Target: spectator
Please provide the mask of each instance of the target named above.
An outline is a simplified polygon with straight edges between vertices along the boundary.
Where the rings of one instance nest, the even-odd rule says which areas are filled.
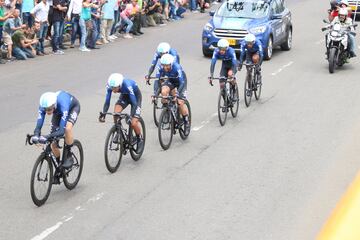
[[[74,48],[76,37],[80,29],[80,49],[82,44],[84,47],[84,43],[81,43],[82,37],[83,32],[86,31],[85,27],[81,28],[80,23],[80,14],[82,13],[83,1],[84,0],[71,0],[69,6],[69,8],[67,14],[67,18],[71,20],[72,26],[71,39],[71,43],[70,48]]]
[[[11,17],[11,12],[6,12],[5,14],[5,4],[4,0],[0,0],[0,45],[1,47],[2,35],[4,22],[10,17]]]
[[[5,0],[5,4],[6,12],[13,11],[15,9],[16,1],[17,0]]]
[[[138,4],[138,0],[133,0],[132,2],[133,8],[133,15],[134,13],[133,20],[132,19],[133,23],[132,33],[136,35],[141,35],[144,33],[141,30],[141,12],[142,12],[141,8]],[[137,8],[133,7],[135,6],[137,6]],[[134,11],[135,10],[136,8],[136,11]]]
[[[22,17],[23,23],[29,26],[30,27],[32,27],[34,21],[32,16],[30,12],[34,8],[35,4],[35,0],[22,0]]]
[[[53,0],[49,0],[47,1],[49,6],[48,23],[48,28],[46,38],[47,40],[51,40],[51,31],[53,23]]]
[[[43,0],[38,4],[31,10],[31,14],[34,16],[35,22],[36,23],[37,21],[40,25],[39,29],[38,34],[37,33],[39,43],[38,44],[36,50],[37,48],[37,55],[41,56],[45,55],[44,46],[44,41],[47,33],[48,27],[48,18],[50,6],[47,0]]]
[[[65,0],[53,0],[53,18],[52,18],[54,30],[54,34],[52,39],[52,43],[53,53],[59,55],[65,53],[61,50],[67,49],[63,46],[63,40],[64,24],[64,20],[67,9]]]
[[[164,14],[165,20],[169,21],[169,0],[159,0],[161,5],[162,11]]]
[[[96,45],[102,45],[101,41],[99,41],[100,37],[100,31],[101,17],[101,13],[100,15],[101,9],[103,4],[99,1],[101,0],[94,0],[93,3],[95,4],[91,9],[91,15],[93,27],[93,31],[96,31]],[[95,7],[96,6],[98,7]],[[91,47],[91,44],[90,45]]]
[[[156,26],[157,24],[164,25],[164,18],[160,12],[161,12],[161,6],[160,2],[157,1],[159,0],[149,0],[148,4],[147,5],[147,24],[150,26]]]
[[[83,0],[83,6],[80,18],[81,34],[81,39],[79,51],[89,52],[91,50],[86,47],[86,43],[88,31],[86,30],[90,30],[91,27],[92,29],[91,14],[91,7],[94,7],[93,3],[91,3],[91,0]]]
[[[26,40],[25,38],[25,43],[31,43],[32,48],[31,48],[33,55],[36,55],[37,53],[37,47],[39,43],[37,36],[39,34],[40,28],[40,23],[35,21],[33,25],[33,27],[26,26],[24,33]]]
[[[122,22],[126,24],[126,28],[124,38],[132,38],[132,36],[128,33],[130,32],[132,28],[134,23],[133,22],[131,19],[133,19],[138,12],[139,14],[139,7],[137,4],[137,0],[132,0],[132,2],[131,3],[126,5],[126,8],[122,11],[120,15],[121,19]],[[139,35],[141,34],[134,30],[133,33],[135,35]],[[138,24],[137,28],[140,24],[140,20],[138,17],[137,22],[138,20]]]
[[[26,39],[24,34],[24,30],[23,29],[19,29],[13,34],[12,39],[14,44],[13,53],[16,58],[20,60],[26,60],[29,58],[34,58],[33,50],[34,51],[35,51],[32,46],[31,42],[26,43]],[[28,29],[30,28],[28,27],[27,27]]]
[[[3,39],[5,44],[7,45],[8,49],[7,57],[10,61],[14,60],[13,56],[12,55],[13,49],[12,44],[13,46],[12,36],[14,32],[25,27],[27,25],[23,25],[21,20],[19,16],[20,15],[20,11],[17,9],[16,9],[12,11],[12,17],[7,19],[4,24],[3,27]]]
[[[114,7],[114,19],[112,27],[110,34],[109,38],[114,39],[118,38],[113,34],[116,32],[117,23],[118,24],[120,20],[120,8],[121,0],[116,0]]]
[[[116,1],[117,0],[106,0],[105,3],[102,8],[102,12],[101,29],[101,37],[103,41],[105,44],[113,41],[113,40],[109,38],[110,32],[114,18],[114,8]]]

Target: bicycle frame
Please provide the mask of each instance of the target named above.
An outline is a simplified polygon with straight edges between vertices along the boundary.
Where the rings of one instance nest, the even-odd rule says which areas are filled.
[[[173,119],[175,124],[174,128],[175,130],[180,128],[180,127],[183,123],[180,122],[180,116],[179,107],[177,101],[175,103],[175,97],[171,96],[164,96],[166,97],[160,96],[156,96],[156,98],[165,99],[169,100],[168,101],[168,103],[164,105],[163,103],[163,109],[165,108],[169,110]],[[176,99],[180,99],[185,101],[187,99],[184,99],[180,97],[176,97]]]

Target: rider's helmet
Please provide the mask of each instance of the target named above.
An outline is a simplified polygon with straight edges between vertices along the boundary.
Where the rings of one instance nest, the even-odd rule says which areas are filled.
[[[124,77],[123,76],[122,74],[118,73],[113,73],[109,76],[107,84],[109,88],[121,87],[123,82]]]
[[[345,21],[348,15],[348,10],[345,8],[340,8],[339,12],[338,13],[338,14],[340,21]]]
[[[228,40],[224,39],[220,39],[217,44],[218,48],[223,49],[227,49],[229,47],[229,43]]]
[[[57,101],[57,94],[54,92],[45,92],[47,93],[43,93],[40,98],[40,107],[43,108],[47,109],[52,107],[55,106],[55,105]]]
[[[160,54],[164,54],[169,53],[170,49],[171,48],[169,44],[165,42],[163,42],[159,44],[157,48],[157,52]]]
[[[165,54],[161,57],[160,62],[163,65],[172,65],[174,61],[174,57],[170,54]]]
[[[347,8],[349,5],[349,4],[348,0],[341,0],[339,4],[339,6],[345,5]]]
[[[256,39],[255,35],[250,33],[246,35],[244,39],[244,41],[248,44],[254,44]]]

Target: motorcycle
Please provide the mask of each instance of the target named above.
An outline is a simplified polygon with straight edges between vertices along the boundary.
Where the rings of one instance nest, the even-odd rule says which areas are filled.
[[[357,27],[357,23],[352,25],[347,28],[343,28],[340,23],[334,23],[336,24],[325,26],[322,31],[330,30],[326,35],[326,43],[327,51],[326,53],[329,64],[329,72],[333,74],[336,66],[340,67],[344,65],[350,57],[350,52],[348,46],[348,34],[356,34],[350,31],[352,27]],[[325,20],[324,21],[325,23],[329,23]]]

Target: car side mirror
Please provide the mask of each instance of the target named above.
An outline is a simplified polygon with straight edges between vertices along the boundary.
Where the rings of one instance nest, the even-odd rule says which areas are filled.
[[[212,18],[215,14],[215,10],[211,10],[209,13],[209,14]]]

